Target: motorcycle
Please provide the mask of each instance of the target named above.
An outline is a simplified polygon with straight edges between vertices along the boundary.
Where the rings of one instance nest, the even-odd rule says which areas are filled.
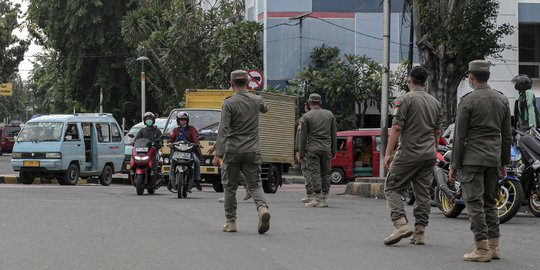
[[[133,146],[132,155],[130,163],[131,167],[130,174],[130,179],[133,186],[136,187],[136,191],[138,195],[143,195],[145,189],[147,188],[148,194],[154,194],[156,190],[160,187],[163,181],[163,177],[160,170],[161,166],[160,155],[158,149],[160,140],[156,141],[156,144],[152,144],[152,142],[145,138],[140,138],[135,141]],[[159,162],[156,167],[155,162]]]
[[[499,220],[501,224],[506,222],[516,215],[520,207],[524,196],[520,180],[519,163],[519,151],[516,145],[512,145],[511,150],[512,163],[507,165],[507,177],[498,179],[498,200],[496,206],[498,210]],[[462,190],[458,179],[452,188],[448,186],[447,182],[448,176],[448,170],[442,169],[436,172],[436,177],[437,185],[435,197],[438,207],[446,217],[453,218],[459,216],[465,207],[465,203],[462,196]],[[445,160],[450,164],[452,151],[448,151],[444,156]]]
[[[192,188],[194,184],[194,165],[195,167],[193,148],[198,146],[197,145],[186,141],[177,142],[171,143],[172,164],[171,169],[173,172],[173,176],[170,180],[168,186],[169,191],[176,193],[178,198],[186,198],[188,191],[190,194]]]
[[[531,129],[529,134],[519,131],[514,132],[518,148],[522,155],[521,161],[523,163],[520,168],[522,172],[521,178],[523,185],[523,191],[527,200],[529,210],[537,217],[540,217],[540,142],[540,134],[536,128]]]

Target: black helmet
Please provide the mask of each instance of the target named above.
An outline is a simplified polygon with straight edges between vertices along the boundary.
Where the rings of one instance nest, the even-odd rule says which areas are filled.
[[[532,85],[532,81],[530,77],[528,75],[520,74],[513,78],[511,82],[515,84],[515,89],[521,91],[523,91],[531,89]]]
[[[147,117],[151,117],[153,122],[152,126],[154,123],[155,125],[156,120],[155,122],[156,118],[155,115],[151,112],[146,112],[143,116],[143,121],[145,125],[149,126],[151,125],[147,125],[145,120],[146,120]]]
[[[180,125],[180,120],[182,119],[186,119],[187,121],[188,126],[189,124],[189,114],[187,112],[181,111],[182,112],[178,112],[176,119],[177,120],[177,124]]]

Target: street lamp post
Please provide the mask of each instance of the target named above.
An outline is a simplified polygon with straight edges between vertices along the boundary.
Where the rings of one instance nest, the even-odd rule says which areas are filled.
[[[135,59],[141,63],[141,78],[140,76],[141,82],[141,118],[143,118],[145,111],[145,76],[144,63],[149,60],[147,57],[143,56],[140,57]]]

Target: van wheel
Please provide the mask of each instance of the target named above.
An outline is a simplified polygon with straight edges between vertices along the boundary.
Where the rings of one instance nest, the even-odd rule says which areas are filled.
[[[78,168],[74,163],[70,164],[68,168],[62,177],[59,179],[62,184],[67,185],[75,185],[78,183],[79,177],[79,170]]]
[[[276,193],[281,182],[281,173],[278,167],[274,165],[271,165],[268,172],[268,176],[267,180],[262,182],[264,192],[267,193]]]
[[[28,185],[33,184],[34,180],[34,176],[30,173],[28,172],[20,171],[19,176],[20,180],[23,184]]]
[[[112,183],[113,173],[113,168],[109,165],[105,165],[101,176],[99,181],[102,186],[108,186]]]
[[[338,168],[333,168],[331,172],[330,173],[330,178],[331,184],[336,184],[334,185],[343,184],[347,182],[345,175],[345,174],[342,169]]]

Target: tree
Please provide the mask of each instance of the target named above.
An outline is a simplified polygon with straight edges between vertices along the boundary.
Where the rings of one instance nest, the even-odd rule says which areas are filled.
[[[336,47],[329,47],[323,45],[314,49],[310,56],[312,63],[304,70],[300,72],[289,91],[295,92],[300,96],[301,104],[306,101],[310,93],[320,93],[328,105],[336,114],[339,129],[342,130],[365,127],[365,118],[368,108],[373,107],[380,108],[382,87],[380,83],[382,74],[380,64],[365,56],[359,56],[351,54],[340,56],[340,50]],[[402,65],[396,71],[391,73],[391,86],[395,86],[397,90],[403,90],[403,81],[405,77],[406,65]],[[360,109],[359,116],[356,115],[356,108]]]
[[[40,71],[33,74],[43,81],[38,85],[55,98],[53,104],[44,104],[43,109],[47,111],[51,110],[55,112],[70,112],[74,109],[83,112],[98,112],[99,104],[100,88],[104,93],[104,111],[111,112],[118,118],[124,117],[131,118],[138,114],[138,106],[131,106],[139,96],[125,66],[126,59],[134,57],[123,41],[120,35],[120,25],[122,17],[130,10],[136,7],[136,2],[131,0],[104,1],[100,0],[85,1],[69,0],[31,0],[28,12],[28,23],[29,31],[39,44],[44,46],[50,53],[43,56],[51,58],[41,62],[47,65]]]
[[[450,124],[456,111],[457,99],[457,89],[465,74],[468,69],[468,62],[477,59],[483,59],[491,54],[497,57],[500,52],[510,47],[499,42],[501,38],[513,32],[513,27],[508,24],[497,25],[496,20],[498,14],[499,4],[497,0],[444,0],[440,1],[422,0],[408,0],[409,4],[413,4],[414,25],[420,58],[420,63],[428,69],[429,73],[427,88],[441,103],[446,124]]]

